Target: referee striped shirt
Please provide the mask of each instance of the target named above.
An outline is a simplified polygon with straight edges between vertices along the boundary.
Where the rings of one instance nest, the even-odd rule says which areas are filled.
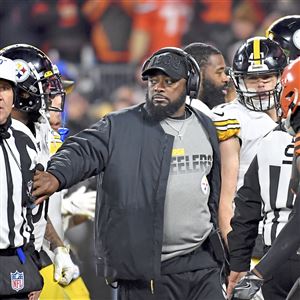
[[[232,230],[228,235],[228,240],[231,258],[230,258],[232,270],[239,272],[244,271],[249,269],[252,250],[254,246],[257,234],[259,221],[263,219],[263,237],[265,246],[271,246],[273,242],[287,222],[291,213],[294,202],[294,196],[289,190],[289,182],[291,174],[294,145],[293,137],[281,130],[277,129],[267,135],[261,142],[256,155],[244,177],[244,185],[239,189],[235,198],[235,214],[231,221]]]
[[[7,132],[11,135],[3,140],[0,136],[0,195],[1,199],[0,204],[0,249],[4,249],[21,246],[29,242],[32,229],[32,221],[30,209],[25,206],[28,200],[27,190],[32,182],[37,152],[34,144],[30,137],[23,132],[10,127]]]

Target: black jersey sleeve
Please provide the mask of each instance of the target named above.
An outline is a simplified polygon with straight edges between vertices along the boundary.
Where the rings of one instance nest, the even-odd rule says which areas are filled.
[[[240,272],[249,270],[250,266],[252,251],[254,247],[256,238],[258,234],[258,227],[259,223],[262,218],[261,211],[262,205],[262,201],[259,181],[258,172],[258,161],[256,155],[246,173],[244,179],[244,184],[238,191],[234,200],[235,208],[233,217],[231,220],[232,231],[227,235],[230,255],[230,267],[232,271]]]

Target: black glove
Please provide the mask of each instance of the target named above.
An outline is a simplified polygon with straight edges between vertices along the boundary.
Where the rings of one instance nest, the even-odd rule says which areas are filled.
[[[295,112],[291,115],[290,120],[290,124],[296,134],[300,129],[300,108],[298,107]]]
[[[263,284],[264,280],[255,275],[252,271],[248,271],[245,276],[241,278],[241,279],[236,285],[233,290],[231,300],[249,300],[253,298],[254,296],[259,290]]]

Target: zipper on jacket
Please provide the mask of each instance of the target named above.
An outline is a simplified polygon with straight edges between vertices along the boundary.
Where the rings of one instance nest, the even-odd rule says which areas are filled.
[[[150,284],[151,294],[154,294],[154,280],[150,280]]]

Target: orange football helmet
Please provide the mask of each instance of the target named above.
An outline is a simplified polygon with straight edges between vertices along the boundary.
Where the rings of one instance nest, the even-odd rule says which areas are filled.
[[[281,83],[282,89],[280,99],[280,104],[282,112],[282,116],[285,120],[285,125],[287,129],[290,133],[294,135],[295,133],[291,126],[291,117],[295,112],[298,106],[300,106],[300,57],[299,57],[287,66],[284,70],[281,79]]]

